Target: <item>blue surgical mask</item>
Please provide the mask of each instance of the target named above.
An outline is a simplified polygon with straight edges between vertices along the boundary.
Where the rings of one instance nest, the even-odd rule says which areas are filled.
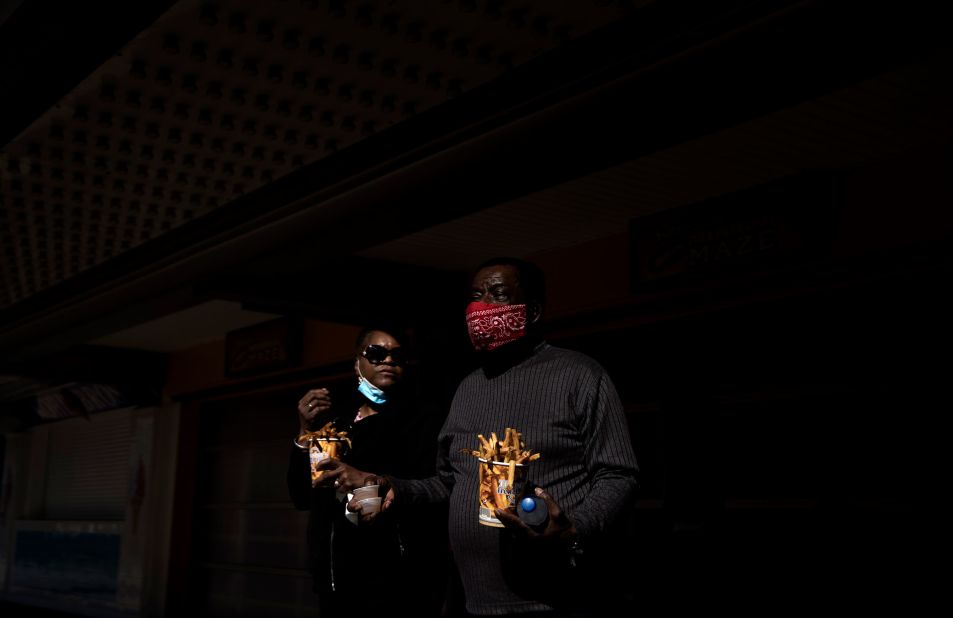
[[[358,387],[358,391],[373,403],[381,405],[387,403],[387,394],[382,390],[374,385],[365,378],[363,376],[358,367],[359,380]]]

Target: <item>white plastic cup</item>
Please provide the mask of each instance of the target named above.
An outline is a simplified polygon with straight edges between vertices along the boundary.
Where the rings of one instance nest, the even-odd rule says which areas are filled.
[[[379,485],[369,485],[354,489],[351,494],[360,501],[369,498],[374,498],[379,496]]]
[[[382,497],[372,497],[359,500],[358,504],[361,510],[361,514],[366,514],[379,512],[381,508]]]

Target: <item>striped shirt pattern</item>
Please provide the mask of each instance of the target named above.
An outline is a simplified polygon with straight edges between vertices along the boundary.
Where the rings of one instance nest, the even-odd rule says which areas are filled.
[[[530,356],[501,374],[489,377],[480,368],[465,378],[457,390],[446,422],[440,434],[436,477],[420,480],[393,480],[398,502],[432,502],[450,499],[449,529],[451,546],[463,581],[469,613],[495,615],[551,609],[548,604],[514,591],[504,578],[500,552],[502,530],[479,524],[478,459],[459,450],[478,448],[477,434],[502,433],[507,426],[521,431],[527,448],[542,454],[540,459],[528,465],[526,478],[547,490],[576,526],[582,544],[595,540],[622,516],[634,495],[638,470],[622,405],[610,378],[597,362],[582,354],[541,343]]]

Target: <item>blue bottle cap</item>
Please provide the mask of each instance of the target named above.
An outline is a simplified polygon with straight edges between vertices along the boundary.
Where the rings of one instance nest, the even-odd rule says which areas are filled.
[[[520,501],[517,509],[519,518],[529,526],[539,531],[545,528],[548,521],[548,510],[544,501],[540,498],[531,496],[527,496]]]

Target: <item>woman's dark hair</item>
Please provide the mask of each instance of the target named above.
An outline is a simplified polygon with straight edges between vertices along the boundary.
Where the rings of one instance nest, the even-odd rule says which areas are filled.
[[[355,349],[356,355],[360,355],[366,345],[368,339],[373,332],[382,332],[386,333],[392,337],[399,343],[401,347],[406,348],[408,343],[406,328],[400,324],[389,322],[374,322],[363,327],[357,336],[355,343]]]
[[[520,286],[524,292],[527,300],[536,302],[545,306],[546,294],[545,275],[540,267],[531,262],[513,257],[496,257],[485,261],[477,267],[477,271],[494,266],[511,266],[518,272]]]

